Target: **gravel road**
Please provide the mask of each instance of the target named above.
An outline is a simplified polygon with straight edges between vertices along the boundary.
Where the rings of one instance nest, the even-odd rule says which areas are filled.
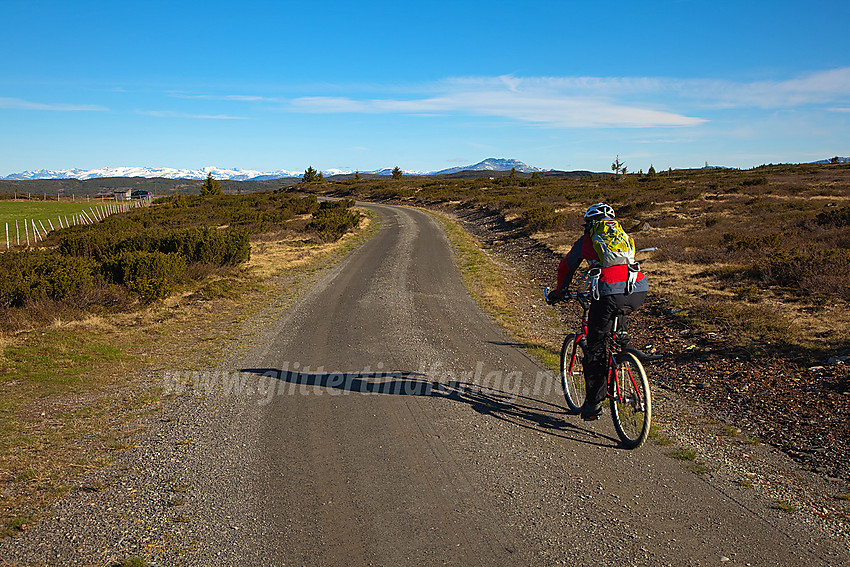
[[[497,328],[465,292],[441,227],[427,214],[405,208],[369,205],[382,222],[380,232],[334,267],[314,276],[315,284],[297,298],[270,297],[267,307],[245,322],[227,360],[210,369],[174,368],[157,375],[156,383],[167,388],[162,410],[147,420],[133,447],[119,453],[113,465],[93,473],[55,505],[55,515],[17,537],[0,543],[0,564],[114,565],[131,556],[145,556],[149,565],[604,565],[617,563],[632,565],[836,565],[850,562],[847,546],[822,536],[786,513],[766,505],[756,492],[692,473],[653,444],[632,452],[619,448],[609,417],[588,425],[564,413],[561,395],[551,374]]]

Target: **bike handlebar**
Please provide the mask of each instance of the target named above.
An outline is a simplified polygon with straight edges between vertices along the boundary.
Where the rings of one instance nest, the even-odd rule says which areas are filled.
[[[556,303],[563,300],[570,299],[590,299],[590,292],[574,292],[564,295],[561,300],[553,302],[550,301],[549,298],[550,287],[548,285],[544,290],[544,298],[547,303],[552,304]]]

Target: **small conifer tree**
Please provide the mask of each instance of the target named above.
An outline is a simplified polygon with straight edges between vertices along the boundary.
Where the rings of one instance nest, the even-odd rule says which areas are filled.
[[[223,190],[221,184],[215,179],[213,177],[211,172],[209,172],[208,175],[201,188],[201,195],[223,195]]]
[[[304,183],[308,183],[313,182],[318,180],[319,173],[310,165],[305,171],[301,181]]]

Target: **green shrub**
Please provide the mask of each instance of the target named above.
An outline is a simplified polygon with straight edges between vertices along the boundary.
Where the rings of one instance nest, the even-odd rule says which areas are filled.
[[[521,223],[529,230],[534,232],[554,229],[562,225],[564,219],[562,215],[556,212],[555,207],[546,205],[525,210],[521,215]]]
[[[44,299],[63,300],[95,287],[101,281],[98,263],[88,258],[70,257],[53,250],[27,250],[25,251],[11,251],[0,255],[0,307],[6,308],[23,306],[30,302]]]
[[[250,255],[250,246],[248,233],[242,230],[236,229],[219,230],[208,228],[194,228],[172,233],[164,237],[155,249],[164,252],[181,254],[187,262],[208,264],[221,266],[238,264],[248,259]]]
[[[74,230],[59,236],[58,250],[65,255],[92,258],[101,262],[125,252],[148,252],[179,253],[183,255],[187,262],[220,265],[235,265],[248,259],[250,252],[249,238],[247,231],[237,228],[218,230],[214,228],[194,228],[166,231],[155,229],[144,229],[137,225],[123,226],[112,226],[105,224],[82,227],[87,230]]]
[[[103,262],[103,271],[114,283],[125,285],[129,290],[138,294],[144,303],[167,297],[184,277],[186,272],[186,259],[179,253],[171,253],[136,251],[126,251]]]
[[[850,226],[850,207],[842,207],[844,208],[819,213],[815,218],[816,223],[823,226],[833,226],[837,227]]]
[[[748,275],[767,284],[797,289],[805,294],[814,295],[824,295],[835,294],[850,301],[850,249],[842,248],[803,252],[799,250],[779,251],[754,263],[750,269]]]
[[[757,236],[738,233],[725,233],[722,238],[726,244],[729,251],[758,250],[766,248],[773,249],[781,248],[782,243],[782,237],[780,234],[772,233]]]
[[[306,228],[316,232],[319,238],[325,241],[335,241],[342,237],[345,232],[358,226],[360,221],[360,216],[359,212],[348,210],[355,203],[350,200],[322,202],[318,210],[313,213],[313,218]]]

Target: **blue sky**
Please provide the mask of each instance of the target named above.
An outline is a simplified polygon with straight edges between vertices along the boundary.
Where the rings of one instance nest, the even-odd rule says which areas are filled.
[[[746,168],[766,163],[812,161],[850,152],[850,1],[786,1],[504,2],[500,1],[362,2],[67,2],[3,0],[0,13],[0,176],[25,170],[135,166],[190,168],[209,166],[263,170],[346,169],[371,170],[398,165],[406,170],[427,171],[474,163],[488,157],[515,158],[535,166],[553,169],[607,171],[617,154],[631,171],[702,166],[706,163]]]

